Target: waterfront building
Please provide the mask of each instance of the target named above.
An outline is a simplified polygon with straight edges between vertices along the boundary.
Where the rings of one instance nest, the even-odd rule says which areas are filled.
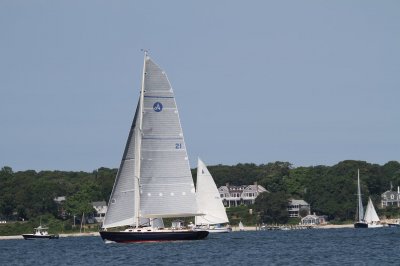
[[[302,216],[300,214],[303,210],[308,214],[310,214],[310,205],[306,202],[304,200],[290,199],[289,202],[288,207],[289,217],[298,217]]]
[[[252,185],[233,186],[228,183],[224,186],[218,188],[221,198],[225,207],[229,207],[243,205],[241,204],[247,205],[254,204],[256,198],[260,194],[264,192],[268,192],[263,186],[259,185],[256,182]]]
[[[104,219],[104,217],[107,211],[107,203],[104,201],[99,201],[95,202],[92,202],[92,205],[96,212],[93,217],[97,223],[102,223]]]
[[[392,191],[392,189],[382,193],[381,198],[381,204],[382,208],[385,208],[389,206],[393,206],[400,207],[400,186],[399,188],[398,186],[397,191]]]
[[[311,226],[323,224],[326,224],[326,216],[318,216],[314,213],[315,214],[310,214],[301,219],[300,225]]]

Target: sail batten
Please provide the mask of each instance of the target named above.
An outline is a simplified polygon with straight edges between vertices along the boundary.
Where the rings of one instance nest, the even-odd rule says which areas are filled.
[[[174,97],[172,96],[158,96],[152,95],[154,96],[149,95],[145,96],[147,95],[143,96],[146,98],[159,98],[170,99],[174,99]]]
[[[194,213],[157,213],[151,214],[153,213],[149,213],[142,216],[145,218],[168,218],[185,217],[191,217],[200,215],[202,214]]]

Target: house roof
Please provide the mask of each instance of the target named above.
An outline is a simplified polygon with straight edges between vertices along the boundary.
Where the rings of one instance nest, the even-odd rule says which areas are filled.
[[[385,192],[381,194],[383,195],[387,195],[396,194],[394,195],[399,194],[397,191],[392,191],[388,190],[390,191],[385,191]]]
[[[308,203],[303,200],[301,200],[291,199],[290,202],[291,205],[309,205]]]
[[[246,190],[254,191],[258,191],[259,193],[266,192],[270,192],[263,187],[264,186],[258,185],[250,185],[246,187]]]
[[[95,207],[100,207],[107,206],[106,202],[104,201],[99,201],[95,202],[92,202],[92,206]]]
[[[54,198],[54,201],[59,203],[66,200],[66,196],[61,196]]]
[[[222,186],[217,189],[221,192],[223,192],[222,191],[231,193],[232,192],[239,192],[241,193],[245,191],[247,192],[250,191],[257,191],[260,193],[264,192],[268,192],[263,186],[259,185],[248,185],[234,186],[230,185],[228,186]]]
[[[312,214],[308,215],[301,219],[301,220],[312,219],[317,219],[320,217],[316,215],[310,215]]]

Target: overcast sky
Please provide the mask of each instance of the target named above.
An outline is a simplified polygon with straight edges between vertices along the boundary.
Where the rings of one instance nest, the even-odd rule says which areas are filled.
[[[7,165],[16,170],[78,170],[91,171],[99,167],[118,167],[139,96],[143,56],[141,48],[149,48],[151,57],[165,70],[174,89],[191,164],[194,168],[199,155],[207,165],[288,161],[295,166],[332,165],[348,158],[382,164],[392,160],[399,160],[400,142],[400,1],[394,1],[191,1],[27,1],[1,0],[0,8],[0,167]]]

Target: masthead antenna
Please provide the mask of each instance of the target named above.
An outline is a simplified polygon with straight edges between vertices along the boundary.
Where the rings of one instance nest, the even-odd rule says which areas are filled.
[[[141,51],[145,53],[145,56],[147,56],[149,52],[149,49],[141,49]]]

